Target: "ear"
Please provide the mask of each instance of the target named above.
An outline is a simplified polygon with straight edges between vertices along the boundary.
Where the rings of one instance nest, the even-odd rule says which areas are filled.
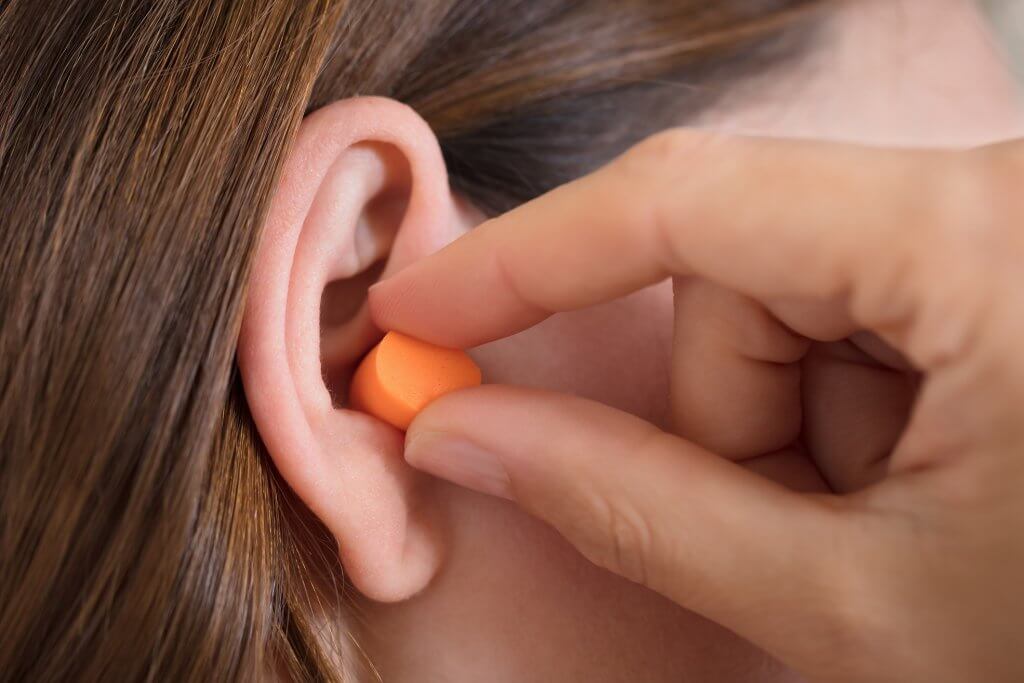
[[[353,365],[380,338],[365,308],[365,290],[381,270],[392,271],[445,245],[461,231],[438,142],[425,122],[414,111],[394,101],[377,98],[358,98],[332,104],[306,117],[288,156],[270,209],[254,265],[238,349],[239,365],[252,416],[280,474],[336,538],[346,573],[363,595],[379,601],[396,601],[412,595],[427,585],[441,564],[445,543],[438,520],[430,518],[438,507],[424,503],[430,481],[404,464],[402,433],[371,417],[344,409],[344,390]]]

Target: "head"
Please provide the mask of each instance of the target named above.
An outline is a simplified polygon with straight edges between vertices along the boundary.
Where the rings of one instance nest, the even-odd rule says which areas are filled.
[[[354,366],[380,336],[363,306],[369,284],[443,245],[482,220],[594,168],[658,128],[726,115],[733,125],[763,131],[769,97],[736,102],[736,92],[758,92],[772,74],[795,73],[823,40],[852,40],[835,28],[836,3],[825,0],[585,0],[260,1],[166,0],[47,3],[15,0],[0,5],[0,668],[9,679],[246,680],[269,674],[293,679],[355,680],[376,666],[388,678],[420,680],[442,658],[444,676],[479,681],[482,661],[494,680],[623,680],[727,679],[776,669],[757,652],[660,598],[587,565],[545,528],[505,505],[436,482],[404,465],[400,432],[345,407],[347,381]],[[475,351],[487,380],[540,385],[590,396],[658,422],[665,409],[671,306],[662,287],[610,305],[553,320],[533,331]],[[990,107],[963,115],[948,126],[970,139],[1005,114]],[[821,132],[786,118],[781,133]],[[871,138],[870,132],[845,129],[837,134]]]

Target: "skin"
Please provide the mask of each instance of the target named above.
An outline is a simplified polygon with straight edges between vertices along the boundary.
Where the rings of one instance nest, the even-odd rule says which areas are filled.
[[[1010,143],[968,151],[908,151],[742,138],[679,130],[648,140],[605,169],[486,224],[370,291],[371,308],[379,325],[452,346],[475,346],[487,379],[496,384],[442,398],[418,417],[407,435],[405,458],[416,467],[495,499],[444,489],[465,551],[421,597],[367,613],[385,680],[755,680],[904,681],[1021,680],[1024,557],[1024,436],[1016,414],[1024,395],[1024,369],[1019,358],[1023,205],[1014,189],[1024,175],[1024,146]],[[817,64],[760,84],[751,100],[736,99],[705,124],[723,130],[925,146],[975,144],[1018,134],[1020,117],[1009,81],[970,5],[957,2],[860,3],[846,5]],[[786,663],[785,669],[704,617],[725,625]],[[566,543],[592,562],[635,583],[621,583],[577,558]],[[518,509],[542,519],[560,535],[530,521]],[[865,34],[878,44],[865,58]]]
[[[1020,680],[1024,557],[1024,434],[1019,419],[1024,373],[1015,342],[1024,331],[1020,290],[1024,202],[1006,195],[1024,171],[1024,143],[1018,141],[966,152],[908,151],[703,135],[680,129],[651,139],[608,167],[495,220],[373,290],[370,301],[381,324],[449,345],[506,336],[560,312],[579,309],[670,276],[678,283],[701,282],[699,294],[677,295],[677,315],[691,322],[697,299],[709,328],[677,337],[672,359],[671,430],[593,401],[530,388],[494,385],[451,394],[426,407],[407,432],[406,460],[429,473],[512,502],[549,522],[594,563],[642,584],[740,633],[816,681]],[[836,494],[796,492],[742,466],[765,458],[814,466]],[[729,197],[774,166],[780,170],[771,191],[749,193],[751,212],[734,211]],[[671,169],[682,157],[707,162],[705,178],[673,189]],[[694,361],[729,381],[695,394],[687,388]],[[890,411],[887,399],[902,386],[917,399],[912,416]],[[721,253],[757,232],[772,236],[764,252]],[[821,196],[816,202],[795,202],[809,183]],[[629,199],[646,200],[653,210],[636,216]],[[486,311],[473,318],[453,319],[462,310]],[[912,225],[904,239],[892,237],[899,225]],[[459,288],[466,276],[479,286]],[[694,411],[709,418],[691,423]]]
[[[752,524],[742,539],[698,520],[752,509],[779,520],[774,508],[742,501],[780,500],[779,488],[758,477],[741,493],[715,483],[714,472],[733,473],[732,459],[789,487],[823,493],[830,487],[856,489],[881,475],[880,467],[823,467],[789,447],[794,399],[774,389],[795,384],[784,364],[810,346],[725,283],[677,278],[678,310],[666,278],[641,277],[587,302],[596,305],[554,316],[507,338],[530,320],[507,315],[500,290],[482,288],[472,306],[456,312],[426,294],[434,281],[467,292],[459,267],[428,259],[370,295],[377,322],[460,345],[484,344],[473,351],[488,381],[589,398],[586,410],[601,410],[571,428],[592,467],[583,469],[545,448],[564,430],[565,398],[545,398],[527,415],[496,411],[488,386],[478,409],[441,401],[412,427],[405,457],[438,479],[403,465],[401,435],[381,424],[333,405],[320,373],[343,378],[375,332],[364,312],[317,341],[318,304],[351,299],[354,275],[389,248],[388,275],[460,235],[498,235],[471,205],[445,208],[443,166],[424,126],[393,107],[366,101],[339,104],[307,118],[271,213],[239,345],[239,362],[254,418],[279,472],[337,539],[347,575],[362,594],[356,639],[385,681],[799,681],[790,665],[815,675],[811,654],[784,644],[805,642],[825,622],[795,611],[778,563],[796,543]],[[1019,133],[1021,117],[1012,83],[971,3],[954,0],[863,0],[840,5],[820,48],[791,70],[749,84],[698,125],[719,130],[920,145],[977,144]],[[633,483],[642,497],[661,492],[697,521],[679,529],[708,534],[685,545],[689,553],[706,556],[708,575],[740,567],[760,569],[745,583],[736,575],[723,591],[735,600],[698,600],[698,570],[659,560],[664,581],[654,581],[625,553],[617,564],[600,554],[600,533],[590,550],[541,504],[503,488],[514,470],[477,468],[474,479],[437,464],[461,462],[455,446],[424,447],[415,434],[443,434],[466,427],[460,412],[497,435],[514,431],[540,439],[519,452],[567,465],[562,478],[552,477],[552,499],[604,501],[568,485],[603,462],[617,484]],[[865,453],[832,457],[829,462],[873,462],[898,429],[917,381],[915,372],[894,380],[875,365],[905,367],[902,358],[868,336],[819,349],[827,360],[854,354],[863,385],[895,402],[870,416],[887,424],[869,444],[860,425],[828,426],[835,443],[865,445]],[[611,464],[637,449],[629,434],[639,424],[679,432],[714,453],[698,487],[671,469],[657,473],[664,490]],[[607,230],[614,247],[585,259],[607,270],[641,240],[642,218],[662,195],[616,180],[600,187],[622,220]],[[408,219],[391,244],[364,249],[357,226],[391,226],[391,216],[358,212],[375,193],[408,186],[414,176]],[[727,169],[713,164],[719,144],[667,143],[672,171],[727,182]],[[726,214],[757,217],[756,190],[778,174],[774,154],[758,176],[733,180]],[[564,269],[568,245],[607,245],[567,214],[565,239],[537,239],[556,274]],[[716,251],[754,275],[757,264],[739,258],[771,253],[735,247],[778,241],[761,224]],[[805,204],[831,218],[835,209],[807,187],[821,177],[794,160],[791,170],[802,180],[792,205]],[[888,237],[910,244],[916,213],[880,222]],[[916,166],[856,158],[866,188],[877,164],[917,170]],[[779,614],[759,630],[745,627],[737,613]],[[486,270],[496,245],[480,241],[470,260]],[[779,254],[785,273],[793,263],[817,263],[816,253]],[[409,317],[413,301],[439,315],[431,324]],[[741,340],[758,342],[743,352],[760,360],[752,373],[748,357],[728,356]],[[464,324],[471,319],[492,319],[496,326],[485,334]],[[579,290],[551,276],[552,292],[574,296]],[[813,540],[824,543],[814,522],[796,523]],[[886,615],[890,596],[883,595],[869,613]],[[597,206],[590,189],[569,205]],[[817,652],[827,661],[840,645],[826,641]],[[328,281],[344,282],[333,297],[322,293]],[[542,203],[535,231],[551,224]],[[642,178],[652,165],[641,156],[634,166]],[[361,144],[361,139],[385,142],[391,153]],[[755,646],[707,618],[711,617],[761,645]],[[827,338],[843,338],[841,315]],[[528,235],[514,217],[507,231]],[[425,226],[442,226],[452,234],[432,234]],[[926,590],[918,605],[936,603]],[[680,352],[700,361],[679,364]],[[594,424],[611,429],[593,437]],[[896,172],[891,189],[904,189]],[[739,211],[736,196],[752,204]]]

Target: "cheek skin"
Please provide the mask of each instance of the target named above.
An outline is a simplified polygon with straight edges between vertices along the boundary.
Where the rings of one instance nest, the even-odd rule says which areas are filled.
[[[400,605],[364,604],[365,623],[374,625],[360,640],[386,682],[485,681],[492,683],[519,683],[523,681],[558,681],[675,683],[684,679],[725,683],[778,683],[798,680],[759,651],[722,628],[680,608],[656,594],[590,565],[550,529],[524,515],[509,503],[440,484],[452,524],[453,554],[435,583],[421,595]]]
[[[624,410],[664,427],[668,409],[668,385],[673,311],[671,283],[664,282],[608,304],[556,316],[525,332],[475,349],[471,354],[483,370],[485,382],[522,385],[578,395]]]

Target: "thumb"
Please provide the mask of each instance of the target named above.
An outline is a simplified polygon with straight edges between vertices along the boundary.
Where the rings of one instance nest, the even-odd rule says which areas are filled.
[[[411,465],[462,486],[513,500],[527,511],[549,523],[592,562],[650,588],[752,640],[796,668],[815,670],[815,661],[849,642],[827,642],[827,637],[845,638],[842,597],[850,593],[842,578],[851,564],[842,560],[852,552],[840,533],[845,515],[838,499],[800,496],[631,415],[583,399],[522,388],[490,385],[451,394],[431,404],[413,423],[407,436],[405,456]]]

